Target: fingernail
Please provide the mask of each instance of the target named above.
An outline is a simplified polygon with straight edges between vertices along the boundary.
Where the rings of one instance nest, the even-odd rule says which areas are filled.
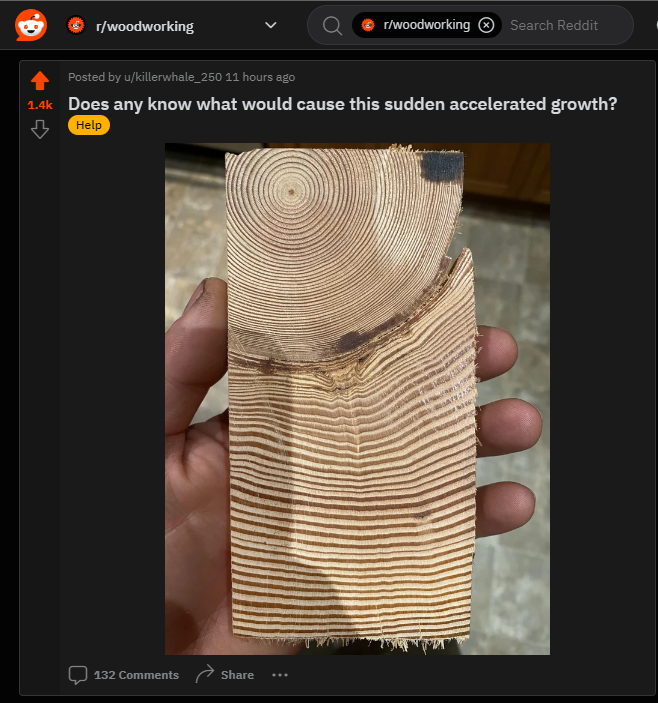
[[[196,289],[186,306],[184,310],[183,315],[185,315],[190,308],[194,305],[205,290],[206,283],[207,279],[204,279],[199,285]]]

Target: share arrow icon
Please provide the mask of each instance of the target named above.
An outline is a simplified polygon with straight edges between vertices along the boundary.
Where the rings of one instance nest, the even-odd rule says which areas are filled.
[[[214,673],[214,669],[210,665],[206,665],[209,667],[207,669],[199,673],[196,679],[196,682],[198,685],[199,679],[202,675],[207,674],[207,677],[209,677]]]
[[[31,130],[40,140],[50,129],[45,127],[44,120],[35,120],[35,127],[31,128]]]

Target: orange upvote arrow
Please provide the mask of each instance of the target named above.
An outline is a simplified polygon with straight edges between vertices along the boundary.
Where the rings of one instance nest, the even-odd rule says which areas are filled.
[[[31,82],[36,83],[36,90],[44,90],[44,84],[50,81],[45,76],[40,70],[31,80]]]

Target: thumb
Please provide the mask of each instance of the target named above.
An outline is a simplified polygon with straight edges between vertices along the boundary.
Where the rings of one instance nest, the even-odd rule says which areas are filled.
[[[227,366],[227,292],[226,283],[216,278],[210,278],[203,281],[194,293],[183,314],[165,334],[165,437],[182,432],[188,427],[210,387],[219,381],[226,372]]]

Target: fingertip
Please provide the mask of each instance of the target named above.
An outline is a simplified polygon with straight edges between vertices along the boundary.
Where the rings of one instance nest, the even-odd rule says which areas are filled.
[[[227,283],[215,278],[210,278],[203,282],[201,292],[196,292],[183,315],[165,334],[165,435],[177,434],[187,428],[209,388],[219,381],[227,371]]]
[[[506,399],[491,403],[480,408],[478,412],[479,439],[482,445],[478,453],[480,457],[495,456],[523,451],[531,448],[538,442],[542,434],[543,422],[540,412],[531,404],[520,399]]]
[[[507,482],[508,489],[509,515],[515,517],[517,522],[515,529],[523,526],[529,522],[534,515],[536,504],[536,497],[533,491],[524,485],[514,482]]]
[[[536,500],[534,493],[528,488],[516,482],[501,482],[481,487],[477,492],[477,514],[476,533],[477,537],[483,537],[501,534],[520,528],[529,522],[534,515]]]
[[[225,281],[221,279],[214,277],[209,278],[205,279],[205,291],[203,292],[208,292],[212,295],[216,295],[221,297],[226,298],[227,285]]]
[[[216,278],[207,278],[202,283],[202,290],[195,300],[190,303],[184,312],[183,318],[194,315],[198,317],[200,313],[204,314],[210,312],[219,312],[219,318],[226,317],[227,313],[227,285],[223,280]]]
[[[500,328],[481,326],[478,330],[477,345],[479,350],[477,362],[479,376],[481,380],[486,381],[501,375],[513,368],[518,358],[519,352],[516,340],[509,332]]]
[[[543,420],[540,411],[533,405],[521,399],[511,399],[509,406],[509,410],[510,414],[517,424],[517,436],[522,450],[529,449],[535,446],[541,437],[543,429]]]

